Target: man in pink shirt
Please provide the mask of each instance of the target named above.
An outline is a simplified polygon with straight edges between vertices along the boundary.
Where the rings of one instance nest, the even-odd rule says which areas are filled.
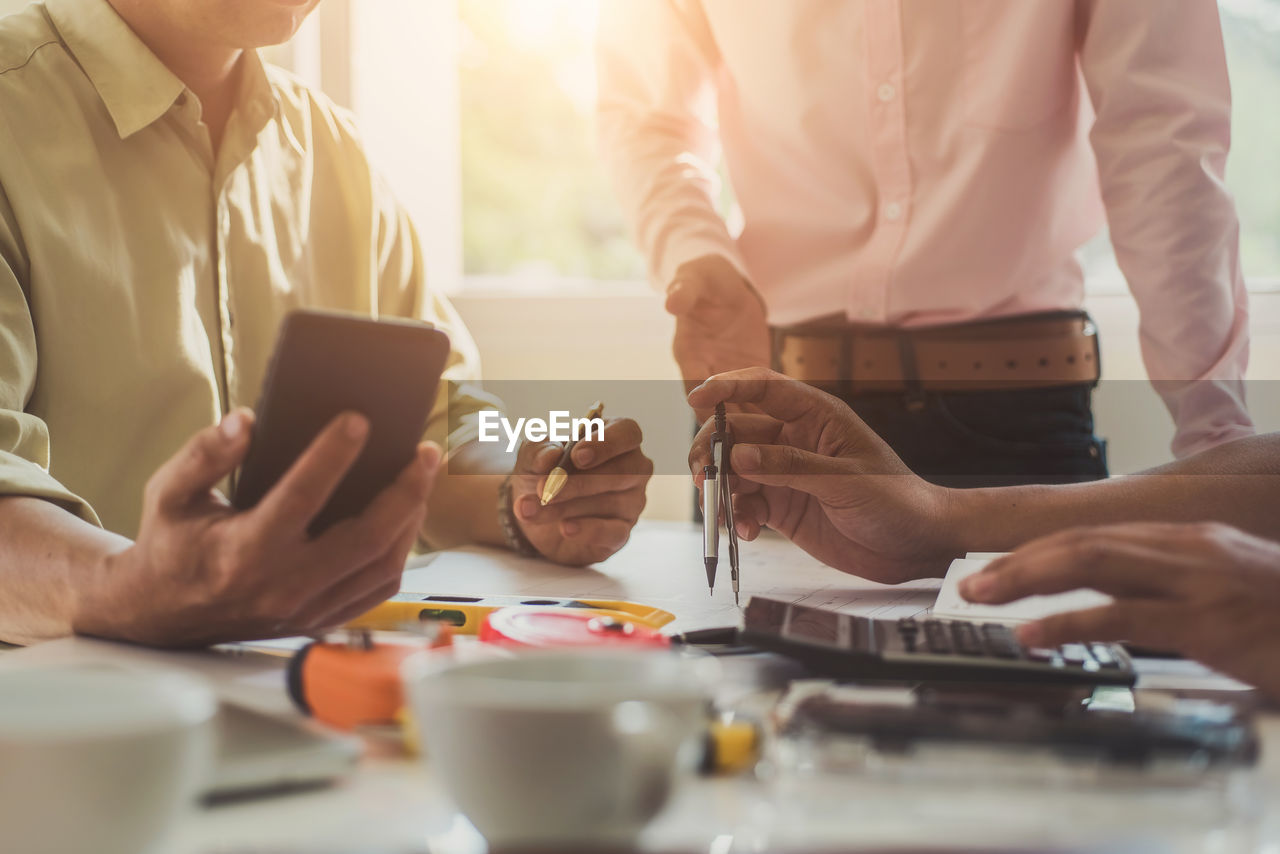
[[[1242,386],[1248,352],[1246,295],[1238,257],[1238,221],[1222,180],[1230,137],[1230,92],[1217,8],[1212,0],[1095,0],[613,0],[603,6],[600,37],[600,119],[603,148],[633,230],[677,323],[674,351],[687,384],[730,369],[769,364],[844,398],[918,473],[958,485],[1105,477],[1105,446],[1093,436],[1091,392],[1101,372],[1095,330],[1082,310],[1083,273],[1074,253],[1108,221],[1120,264],[1141,309],[1141,341],[1148,372],[1177,423],[1174,452],[1181,457],[1253,433]],[[722,148],[744,222],[733,230],[717,211],[717,155]]]

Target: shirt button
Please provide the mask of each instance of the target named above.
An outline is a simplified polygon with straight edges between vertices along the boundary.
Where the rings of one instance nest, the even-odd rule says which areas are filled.
[[[877,96],[881,102],[888,102],[894,99],[896,95],[896,89],[892,84],[885,83],[880,86],[877,91]]]
[[[890,221],[897,221],[903,216],[903,208],[899,203],[893,202],[885,206],[884,211],[885,218]]]

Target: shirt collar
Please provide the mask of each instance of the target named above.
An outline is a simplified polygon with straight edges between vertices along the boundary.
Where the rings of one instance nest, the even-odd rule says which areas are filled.
[[[186,89],[185,84],[165,66],[105,0],[45,0],[45,5],[63,41],[94,87],[109,113],[121,138],[127,138],[150,125],[166,114]],[[256,52],[246,51],[237,107],[253,114],[252,123],[261,127],[274,114],[277,104],[263,65]]]
[[[265,65],[257,51],[244,51],[242,58],[241,75],[236,103],[236,110],[242,112],[249,129],[255,134],[263,129],[272,117],[276,115],[280,105],[274,88],[271,84]]]
[[[46,7],[66,46],[95,88],[107,109],[121,137],[126,138],[148,126],[166,113],[185,89],[184,85],[150,50],[105,0],[46,0]]]

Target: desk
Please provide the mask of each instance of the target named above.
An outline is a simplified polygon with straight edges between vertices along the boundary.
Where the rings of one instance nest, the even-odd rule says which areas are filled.
[[[649,833],[655,846],[674,850],[744,852],[780,844],[811,850],[847,850],[862,845],[1065,844],[1103,840],[1126,842],[1154,835],[1159,848],[1143,850],[1280,852],[1280,810],[1280,715],[1261,721],[1266,749],[1257,777],[1255,817],[1237,818],[1225,826],[1206,817],[1219,811],[1219,801],[1196,794],[1142,791],[1073,793],[1053,789],[988,791],[978,786],[939,788],[848,779],[816,781],[700,780],[688,783]],[[347,782],[322,790],[202,809],[187,822],[173,848],[174,854],[411,854],[475,850],[478,843],[466,823],[456,819],[428,771],[412,760],[370,758]],[[642,523],[623,552],[592,570],[570,570],[471,548],[421,562],[406,573],[405,589],[438,594],[533,593],[549,596],[602,596],[637,599],[677,610],[681,629],[731,622],[736,613],[725,577],[709,599],[700,560],[701,534],[697,526],[675,523]],[[786,595],[884,617],[920,612],[931,604],[938,583],[929,581],[892,588],[863,582],[821,566],[779,539],[743,545],[742,592]],[[283,662],[225,659],[211,667],[205,653],[166,653],[110,647],[114,654],[150,659],[178,666],[200,664],[224,698],[277,714],[291,714],[278,672]],[[102,643],[69,639],[0,655],[0,665],[90,659],[102,655]]]

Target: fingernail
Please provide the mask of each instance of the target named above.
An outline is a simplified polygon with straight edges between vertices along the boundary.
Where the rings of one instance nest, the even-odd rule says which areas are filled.
[[[1015,634],[1018,640],[1023,646],[1030,647],[1045,647],[1043,630],[1038,623],[1030,623],[1019,627],[1015,630]]]
[[[572,456],[574,463],[579,466],[585,467],[590,465],[595,458],[595,452],[588,447],[578,446],[573,451]]]
[[[995,577],[987,572],[981,572],[963,580],[960,585],[960,592],[968,601],[982,601],[992,593],[995,585]]]
[[[581,525],[577,521],[571,520],[567,520],[562,523],[561,528],[562,535],[566,537],[571,537],[577,535],[581,530]]]
[[[668,286],[666,293],[668,297],[672,296],[679,292],[685,286],[682,280],[677,279]]]
[[[740,521],[734,526],[739,537],[746,539],[750,533],[750,529],[746,522]]]
[[[531,520],[537,515],[539,508],[539,502],[535,496],[531,495],[527,495],[520,498],[517,503],[516,511],[520,518],[527,520]]]
[[[732,461],[735,467],[743,471],[757,471],[761,468],[762,454],[758,447],[750,445],[734,447],[732,455]]]
[[[366,436],[368,429],[368,422],[364,417],[358,414],[353,413],[347,415],[345,419],[344,429],[348,438],[354,441],[362,440]]]
[[[245,429],[245,418],[243,414],[238,411],[234,411],[224,416],[219,425],[219,429],[222,436],[227,442],[233,442],[239,438],[243,433]]]
[[[419,458],[422,463],[430,469],[436,468],[441,461],[443,456],[442,451],[439,447],[433,443],[425,443],[419,447]]]

